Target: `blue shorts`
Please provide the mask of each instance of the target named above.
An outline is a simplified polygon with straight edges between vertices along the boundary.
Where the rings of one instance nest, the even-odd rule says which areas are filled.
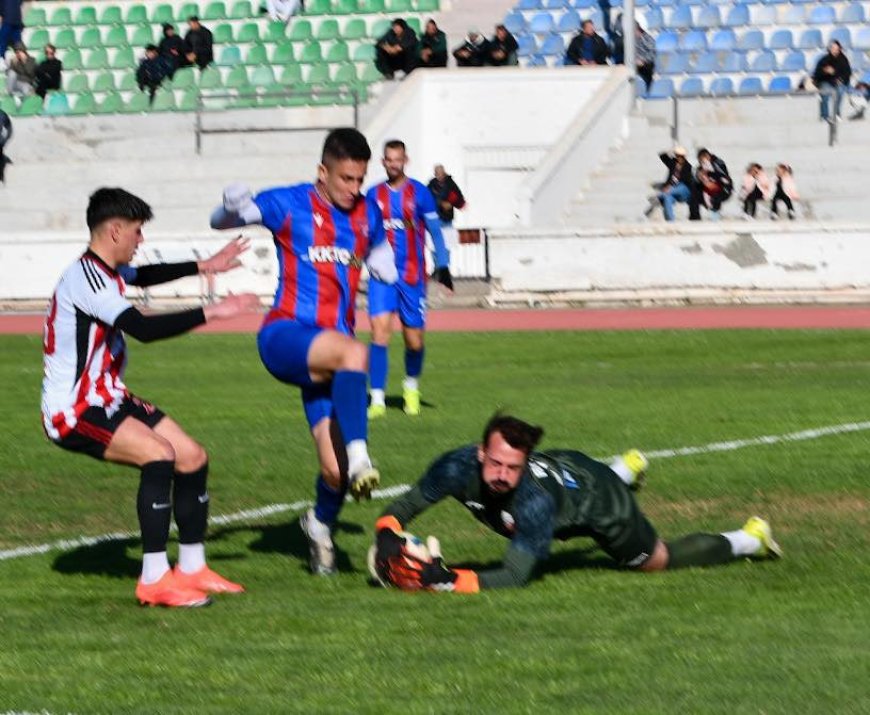
[[[265,367],[274,377],[282,382],[300,386],[303,405],[307,420],[312,429],[322,418],[332,416],[331,383],[315,383],[311,378],[308,365],[308,352],[313,341],[325,329],[315,326],[307,326],[292,320],[278,320],[263,327],[258,334],[257,340],[260,357]]]
[[[414,328],[421,328],[425,327],[426,305],[426,286],[425,282],[415,285],[409,284],[401,280],[391,285],[370,278],[368,289],[368,314],[372,317],[386,313],[398,313],[403,326]]]

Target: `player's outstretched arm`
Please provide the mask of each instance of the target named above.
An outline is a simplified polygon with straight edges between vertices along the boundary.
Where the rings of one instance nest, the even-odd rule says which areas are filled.
[[[196,275],[200,273],[209,273],[214,274],[228,271],[241,265],[238,257],[249,248],[250,241],[240,236],[232,240],[217,253],[208,259],[200,261],[191,261],[172,263],[160,263],[137,266],[123,265],[118,269],[127,284],[139,287],[147,287],[168,282],[184,277]]]
[[[222,249],[209,258],[201,261],[197,261],[197,268],[199,273],[209,273],[214,274],[227,272],[242,265],[239,256],[249,250],[250,246],[250,240],[242,236],[238,236],[226,244]]]
[[[227,186],[224,191],[222,204],[213,211],[209,221],[212,228],[221,230],[225,229],[240,228],[244,226],[262,223],[263,217],[259,208],[253,200],[253,195],[249,187],[240,183],[235,183]]]

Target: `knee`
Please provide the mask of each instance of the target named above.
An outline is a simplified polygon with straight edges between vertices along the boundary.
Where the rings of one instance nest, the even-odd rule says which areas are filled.
[[[342,356],[341,369],[356,371],[363,371],[367,370],[368,350],[367,345],[355,340],[349,343]]]
[[[176,460],[176,471],[182,473],[191,473],[199,470],[208,462],[208,455],[204,447],[197,442],[191,441],[190,446],[185,449],[183,453],[177,455]]]
[[[167,461],[175,463],[177,458],[176,451],[170,442],[164,438],[155,436],[155,439],[150,440],[146,450],[145,462],[160,461]]]
[[[667,546],[663,541],[659,540],[654,548],[653,552],[648,559],[639,565],[636,570],[643,572],[652,572],[665,570],[669,562],[669,552]]]

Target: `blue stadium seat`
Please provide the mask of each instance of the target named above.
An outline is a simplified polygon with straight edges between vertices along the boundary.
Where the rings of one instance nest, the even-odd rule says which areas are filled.
[[[763,1],[765,5],[770,5],[783,4],[789,1],[790,0],[762,0],[762,3]]]
[[[765,50],[752,59],[749,64],[749,71],[762,73],[776,70],[776,57],[772,51]]]
[[[776,29],[773,33],[769,42],[768,47],[774,50],[791,49],[793,46],[793,36],[791,30],[787,29]]]
[[[763,86],[761,78],[754,76],[746,77],[741,80],[737,90],[739,95],[755,95],[763,93]]]
[[[807,29],[802,33],[796,46],[798,49],[816,49],[824,47],[822,35],[820,30],[816,28],[810,28],[812,29]]]
[[[802,72],[806,70],[806,60],[803,52],[799,50],[795,50],[788,53],[783,60],[781,66],[781,70],[785,72]]]
[[[692,10],[691,6],[681,5],[676,8],[671,15],[668,24],[669,27],[680,29],[688,29],[695,26],[692,14]]]
[[[696,97],[704,94],[704,85],[703,80],[699,77],[689,77],[682,82],[679,91],[679,95],[685,97]]]
[[[719,71],[719,55],[715,52],[707,52],[698,56],[696,60],[691,64],[690,71],[694,73],[703,74],[707,74]]]
[[[853,46],[858,49],[866,50],[870,50],[870,28],[863,28],[858,30],[854,39]]]
[[[508,31],[515,35],[519,34],[525,30],[526,24],[525,20],[522,14],[518,12],[511,12],[505,17],[504,24]]]
[[[715,77],[710,85],[709,92],[712,95],[718,96],[732,94],[734,90],[733,85],[733,80],[729,77]]]
[[[710,46],[711,49],[717,51],[730,51],[734,50],[737,44],[737,40],[735,32],[731,28],[718,30],[713,37]]]
[[[43,112],[48,115],[64,115],[69,113],[70,109],[69,101],[67,95],[62,92],[49,92],[46,98],[46,103]]]
[[[752,15],[753,25],[758,26],[769,26],[778,24],[777,12],[775,7],[768,5],[757,5],[752,10]]]
[[[840,21],[843,24],[861,24],[865,22],[866,17],[863,5],[859,2],[853,2],[845,8],[841,14]]]
[[[532,67],[544,67],[548,66],[546,57],[542,54],[534,54],[529,57],[528,61],[527,66]]]
[[[829,5],[819,5],[811,8],[808,19],[807,20],[809,24],[832,24],[836,22],[836,14],[834,8]]]
[[[671,52],[676,50],[679,42],[679,37],[676,32],[670,31],[662,31],[655,39],[657,52]]]
[[[545,35],[555,31],[555,24],[552,15],[548,12],[541,12],[533,16],[529,23],[529,31],[538,35]]]
[[[579,13],[575,10],[570,10],[562,15],[559,20],[557,26],[558,32],[576,33],[580,29],[581,23],[581,19]]]
[[[782,24],[789,25],[802,25],[805,21],[805,10],[803,7],[795,5],[789,5],[786,9],[784,18]]]
[[[746,71],[746,58],[745,54],[738,52],[730,52],[723,55],[725,56],[721,58],[721,66],[720,71],[724,73],[734,73]]]
[[[516,38],[518,43],[518,48],[517,53],[519,57],[527,57],[537,52],[537,44],[535,38],[530,35],[521,35]]]
[[[870,70],[867,70],[861,77],[860,81],[866,84],[870,84]]]
[[[678,4],[677,0],[658,0],[654,3],[660,7],[672,7]]]
[[[786,93],[792,90],[791,78],[787,76],[777,76],[772,78],[768,87],[768,92]]]
[[[749,24],[749,8],[744,4],[737,4],[732,7],[727,16],[724,25],[731,27],[743,27]]]
[[[656,68],[661,74],[685,74],[689,69],[689,55],[678,53],[670,53],[657,57]]]
[[[556,56],[560,57],[564,55],[565,51],[565,44],[563,38],[560,34],[554,34],[547,37],[541,46],[540,53],[546,56]]]
[[[714,5],[710,5],[704,7],[699,11],[696,26],[700,28],[715,28],[721,25],[721,18],[719,8]]]
[[[688,51],[702,51],[707,49],[707,42],[706,33],[701,30],[690,30],[683,35],[680,40],[681,49]]]
[[[519,0],[516,7],[516,10],[538,10],[542,9],[541,0]]]
[[[672,97],[674,93],[674,85],[672,79],[654,79],[649,92],[646,98],[653,99],[664,99]]]
[[[849,28],[839,27],[832,30],[828,40],[828,44],[836,40],[840,43],[843,48],[850,49],[852,46],[851,33]]]
[[[737,49],[745,51],[760,49],[764,46],[764,34],[759,30],[749,30],[740,37],[737,44]]]
[[[650,31],[660,30],[664,25],[663,12],[657,7],[653,7],[646,11],[645,16],[645,28]]]
[[[570,0],[545,0],[543,5],[545,9],[553,9],[557,10],[564,9],[570,7]]]
[[[574,0],[571,4],[572,7],[583,10],[587,10],[598,7],[598,0]],[[643,3],[637,3],[639,5]]]

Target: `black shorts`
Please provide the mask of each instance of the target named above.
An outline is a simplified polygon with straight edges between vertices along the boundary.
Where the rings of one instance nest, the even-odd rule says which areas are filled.
[[[131,417],[153,428],[165,417],[165,413],[154,405],[131,395],[125,399],[112,415],[108,416],[105,408],[93,406],[84,411],[72,432],[66,436],[54,441],[58,446],[71,451],[83,453],[100,460],[104,459],[105,452],[116,430],[126,418]]]

